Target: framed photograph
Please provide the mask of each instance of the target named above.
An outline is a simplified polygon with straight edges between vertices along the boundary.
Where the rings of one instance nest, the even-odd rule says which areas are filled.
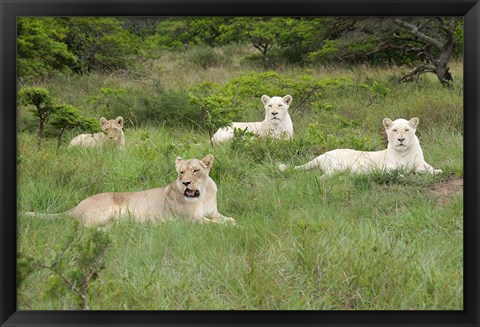
[[[2,326],[43,325],[426,325],[479,326],[479,301],[478,146],[480,5],[477,0],[362,1],[211,1],[39,1],[1,2],[1,63],[1,236],[0,321]]]

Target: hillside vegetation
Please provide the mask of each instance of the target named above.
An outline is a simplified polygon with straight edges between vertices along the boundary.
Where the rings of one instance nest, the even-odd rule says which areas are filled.
[[[99,130],[99,126],[79,125],[66,129],[59,139],[59,132],[47,122],[42,145],[38,147],[38,118],[32,105],[21,104],[18,108],[18,310],[86,309],[101,310],[428,310],[463,310],[463,137],[462,62],[459,58],[449,65],[454,78],[450,88],[441,85],[435,75],[422,75],[415,81],[400,84],[399,79],[411,69],[404,65],[389,65],[314,63],[299,65],[280,61],[269,67],[250,59],[258,50],[246,42],[211,46],[201,44],[159,51],[156,56],[112,71],[94,71],[19,80],[20,87],[44,88],[57,104],[70,104],[82,117],[90,119],[124,117],[126,146],[123,152],[113,146],[100,149],[67,148],[69,140],[79,133]],[[208,152],[215,156],[211,176],[217,184],[219,212],[236,219],[238,226],[205,225],[182,221],[141,224],[128,217],[98,228],[86,229],[67,216],[54,219],[23,216],[22,211],[53,213],[66,211],[88,196],[103,192],[136,191],[165,186],[176,178],[175,157],[202,159]],[[382,124],[384,118],[420,118],[417,132],[427,162],[445,173],[435,177],[421,174],[377,173],[366,175],[338,174],[323,180],[321,171],[279,173],[277,164],[299,165],[326,151],[341,147],[369,151],[386,148]],[[294,96],[290,111],[296,133],[290,141],[240,137],[213,148],[208,139],[216,128],[234,121],[260,121],[265,117],[260,95]]]

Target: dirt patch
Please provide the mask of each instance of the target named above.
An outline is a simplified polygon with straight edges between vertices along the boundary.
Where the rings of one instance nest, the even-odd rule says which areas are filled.
[[[463,194],[463,178],[455,178],[446,181],[434,184],[430,189],[433,194],[437,197],[439,205],[445,205],[450,199],[454,195],[459,194]]]

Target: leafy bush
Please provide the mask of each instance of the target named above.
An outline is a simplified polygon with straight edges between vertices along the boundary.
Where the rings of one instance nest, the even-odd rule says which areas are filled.
[[[76,220],[71,220],[70,229],[65,238],[56,249],[52,249],[50,253],[51,258],[46,258],[42,260],[38,260],[26,254],[22,253],[18,253],[18,273],[17,277],[20,285],[29,275],[38,270],[47,270],[49,273],[46,283],[47,288],[43,292],[44,298],[50,298],[63,295],[66,291],[70,291],[76,296],[78,303],[78,307],[85,310],[89,309],[89,300],[88,291],[90,284],[96,280],[100,271],[104,269],[104,261],[109,246],[111,242],[108,234],[100,230],[91,230],[83,228]]]
[[[121,88],[99,88],[99,94],[89,98],[89,104],[97,114],[97,116],[114,117],[121,116],[125,118],[127,125],[134,126],[160,125],[173,126],[184,125],[198,127],[200,116],[200,111],[196,111],[191,105],[189,101],[189,96],[186,92],[173,90],[166,90],[160,87],[156,87],[152,90],[141,90]]]
[[[186,57],[187,61],[192,63],[204,69],[211,67],[219,66],[228,63],[228,58],[221,54],[216,49],[209,46],[197,46],[192,48],[187,52]]]
[[[18,75],[23,78],[36,77],[51,75],[57,73],[70,73],[72,67],[78,60],[65,43],[67,30],[58,19],[45,17],[46,18],[34,17],[22,17],[18,19],[17,36]]]

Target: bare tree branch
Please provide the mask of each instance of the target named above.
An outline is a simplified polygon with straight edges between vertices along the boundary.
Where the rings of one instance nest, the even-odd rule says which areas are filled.
[[[398,19],[394,19],[394,22],[398,25],[409,30],[413,35],[417,37],[425,43],[433,45],[438,48],[440,49],[443,47],[443,43],[421,32],[420,31],[418,26],[409,23],[397,18]]]

